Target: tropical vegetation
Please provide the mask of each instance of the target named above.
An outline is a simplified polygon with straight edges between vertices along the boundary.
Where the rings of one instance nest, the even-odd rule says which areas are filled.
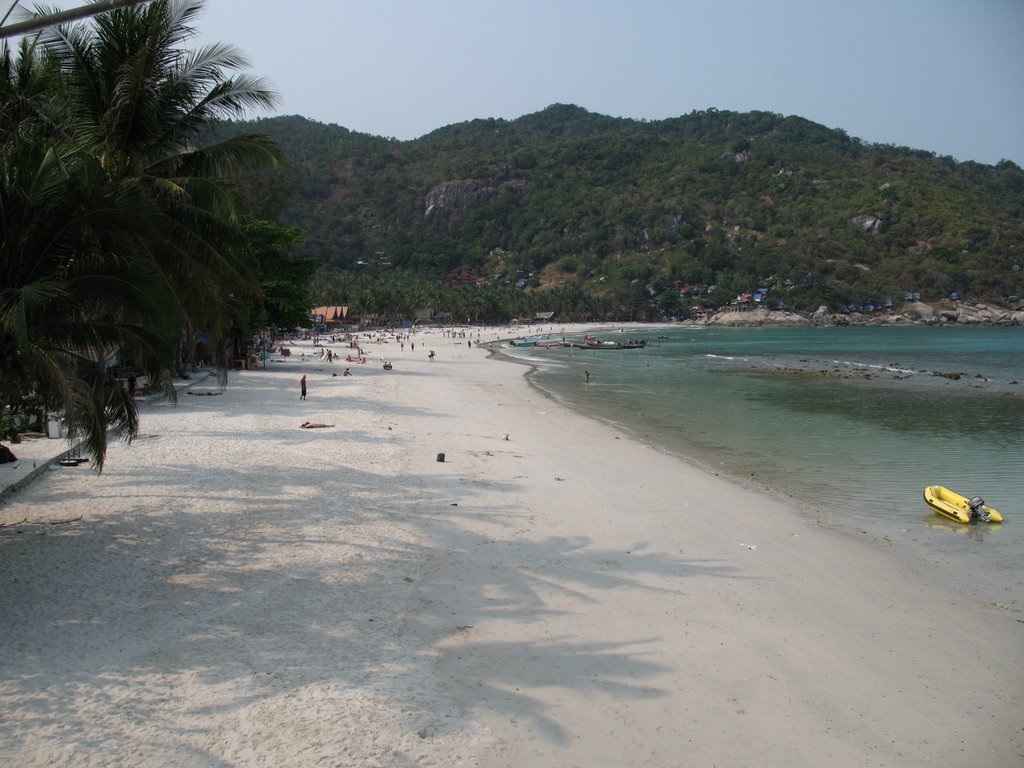
[[[426,309],[457,322],[492,323],[555,313],[561,320],[678,318],[754,292],[774,306],[804,309],[886,305],[907,295],[933,301],[950,296],[1018,305],[1024,288],[1024,171],[1008,160],[991,167],[905,147],[869,144],[798,117],[706,110],[653,122],[606,117],[566,104],[513,120],[480,119],[445,127],[411,142],[371,136],[293,116],[246,121],[247,111],[272,107],[276,97],[233,46],[218,44],[189,49],[203,0],[155,0],[46,30],[0,52],[0,438],[12,427],[11,416],[61,413],[72,439],[83,440],[101,467],[111,433],[131,439],[139,430],[135,403],[105,365],[115,354],[172,395],[171,376],[190,363],[198,337],[210,341],[223,372],[255,327],[305,326],[312,305],[350,305],[350,315],[405,322]]]
[[[115,353],[131,361],[133,369],[169,387],[169,378],[188,359],[193,335],[202,332],[225,357],[260,299],[258,279],[252,268],[240,202],[231,181],[242,172],[274,164],[278,156],[265,137],[244,132],[203,146],[196,143],[212,122],[274,105],[276,98],[263,81],[243,72],[247,61],[230,45],[208,45],[193,51],[186,48],[203,3],[197,0],[155,0],[149,4],[110,12],[87,22],[54,27],[0,51],[0,385],[4,415],[61,413],[72,440],[82,440],[101,468],[110,433],[131,439],[139,429],[135,403],[105,365]]]
[[[324,265],[314,290],[319,303],[365,305],[382,312],[388,305],[427,303],[456,317],[479,316],[475,304],[500,302],[491,316],[506,319],[529,309],[563,311],[574,317],[666,317],[700,305],[719,306],[744,293],[767,287],[770,304],[805,309],[902,301],[908,293],[933,302],[951,296],[1004,303],[1021,296],[1024,283],[1024,171],[1008,160],[991,167],[906,147],[870,144],[799,117],[760,112],[699,111],[673,119],[648,121],[604,117],[567,104],[513,120],[481,119],[444,127],[412,142],[376,137],[294,116],[220,124],[222,136],[258,130],[274,138],[287,162],[252,188],[253,204],[269,206],[305,234],[304,252]]]

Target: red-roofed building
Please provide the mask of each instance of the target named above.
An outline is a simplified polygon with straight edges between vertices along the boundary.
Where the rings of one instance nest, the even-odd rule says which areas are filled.
[[[313,308],[311,312],[311,317],[315,328],[325,330],[342,325],[346,320],[348,316],[348,306],[325,306]]]

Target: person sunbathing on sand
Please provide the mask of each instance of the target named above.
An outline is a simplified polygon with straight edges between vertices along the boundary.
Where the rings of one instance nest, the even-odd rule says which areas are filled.
[[[332,424],[312,423],[307,421],[300,425],[300,428],[307,429],[330,428],[336,425]]]

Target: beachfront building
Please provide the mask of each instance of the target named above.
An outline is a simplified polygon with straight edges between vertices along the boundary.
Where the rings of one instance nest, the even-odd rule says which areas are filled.
[[[328,333],[339,330],[345,325],[348,320],[348,306],[322,306],[311,309],[311,317],[314,329],[320,333]]]

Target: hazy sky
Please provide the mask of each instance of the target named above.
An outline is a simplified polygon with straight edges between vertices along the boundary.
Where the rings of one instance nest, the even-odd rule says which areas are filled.
[[[490,117],[514,118],[556,103],[572,103],[601,114],[655,120],[708,108],[767,111],[804,117],[870,142],[894,143],[991,164],[1007,158],[1024,167],[1024,0],[503,0],[291,0],[208,0],[199,24],[202,40],[234,43],[251,58],[254,72],[267,78],[283,98],[279,114],[294,114],[372,134],[409,140],[454,122]]]

